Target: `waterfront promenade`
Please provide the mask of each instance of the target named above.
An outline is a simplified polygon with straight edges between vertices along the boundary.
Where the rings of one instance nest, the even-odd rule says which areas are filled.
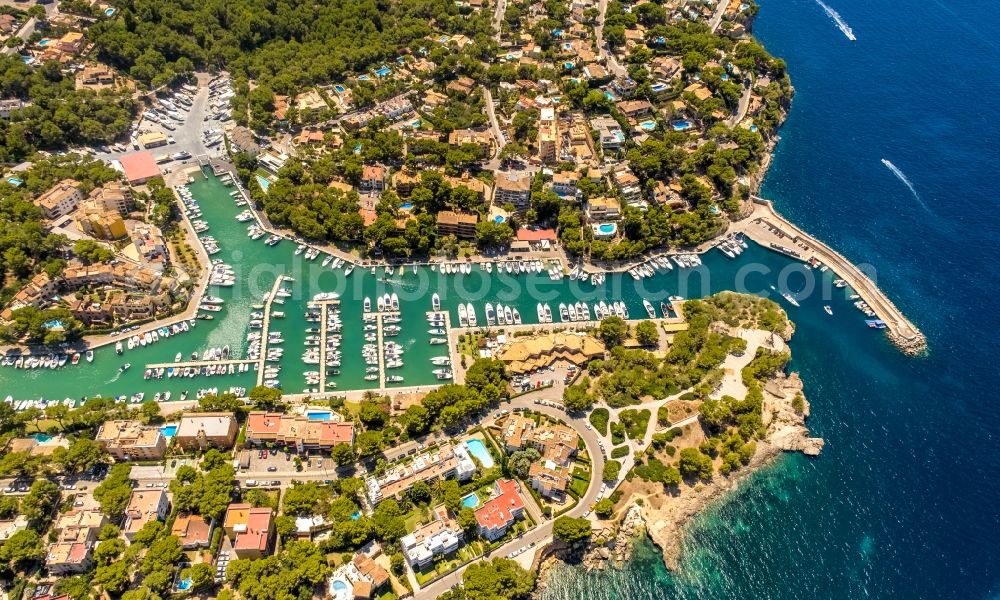
[[[754,196],[754,209],[748,217],[732,224],[730,232],[741,232],[760,245],[804,261],[815,259],[828,266],[850,286],[876,313],[885,323],[891,341],[907,354],[916,354],[926,350],[926,338],[920,331],[893,303],[868,275],[846,258],[822,242],[801,230],[776,211],[769,200]]]

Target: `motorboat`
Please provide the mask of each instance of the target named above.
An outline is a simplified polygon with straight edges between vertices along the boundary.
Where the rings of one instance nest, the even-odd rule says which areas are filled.
[[[477,318],[474,306],[470,303],[467,303],[466,308],[467,315],[468,319],[468,325],[471,327],[477,327]]]
[[[460,327],[466,327],[468,324],[467,313],[467,309],[465,304],[460,303],[458,306],[459,323]]]
[[[513,315],[513,311],[509,305],[504,307],[504,315],[505,319],[508,324],[514,324]]]
[[[832,308],[828,305],[824,305],[823,309],[828,315],[832,316],[833,314]]]
[[[436,312],[440,310],[441,303],[440,302],[440,296],[435,292],[432,296],[432,310]]]
[[[512,310],[513,321],[512,322],[516,325],[521,325],[522,323],[521,317],[519,312],[516,308]]]
[[[643,305],[650,319],[656,319],[656,314],[655,309],[648,299],[643,299]]]
[[[363,304],[364,312],[368,313],[371,312],[371,301],[370,297],[365,297],[364,300]]]
[[[569,321],[569,314],[567,306],[565,303],[560,303],[559,308],[560,317],[562,321]]]
[[[487,322],[488,326],[492,326],[496,324],[496,317],[493,305],[488,302],[485,306],[485,310]]]
[[[542,303],[538,303],[536,307],[537,317],[539,323],[545,323],[545,315],[544,308]]]

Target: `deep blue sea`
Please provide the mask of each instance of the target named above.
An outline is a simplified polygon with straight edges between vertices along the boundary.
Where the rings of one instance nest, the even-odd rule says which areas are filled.
[[[587,575],[572,567],[559,567],[542,596],[545,600],[605,598],[897,598],[958,599],[1000,598],[1000,315],[1000,226],[997,169],[1000,164],[1000,7],[995,0],[899,1],[825,0],[851,27],[858,40],[850,42],[815,0],[764,0],[753,31],[771,52],[786,59],[797,94],[762,193],[791,219],[856,261],[876,267],[878,283],[927,335],[931,349],[927,358],[906,358],[881,339],[856,328],[824,327],[824,320],[790,313],[799,326],[792,344],[794,368],[802,374],[813,411],[809,426],[828,443],[819,459],[787,456],[749,480],[740,490],[696,519],[688,528],[681,570],[668,574],[649,542],[639,544],[636,558],[624,570]],[[890,160],[913,189],[882,163]]]

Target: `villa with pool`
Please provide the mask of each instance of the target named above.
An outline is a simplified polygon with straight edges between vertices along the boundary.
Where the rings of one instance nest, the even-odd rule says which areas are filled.
[[[586,211],[589,223],[595,238],[605,240],[612,239],[618,234],[618,226],[616,222],[621,216],[621,209],[619,201],[613,197],[600,196],[591,198],[587,201]]]

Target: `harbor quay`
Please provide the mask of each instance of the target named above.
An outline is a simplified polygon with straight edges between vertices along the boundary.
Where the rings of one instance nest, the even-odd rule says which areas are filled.
[[[221,167],[190,170],[177,191],[186,220],[195,217],[208,224],[217,247],[186,314],[105,339],[95,349],[93,362],[61,367],[72,371],[73,378],[44,377],[41,369],[0,368],[0,392],[17,400],[77,402],[83,397],[109,396],[136,403],[148,398],[171,402],[219,392],[245,393],[256,385],[276,385],[293,398],[348,396],[431,388],[462,377],[457,350],[458,335],[486,329],[515,331],[561,327],[588,328],[599,323],[597,307],[613,307],[628,319],[674,317],[665,306],[729,289],[773,298],[789,312],[804,311],[834,320],[850,314],[852,289],[866,299],[896,339],[923,339],[877,288],[842,258],[788,226],[764,205],[756,205],[761,212],[735,224],[725,237],[715,241],[717,251],[653,256],[619,269],[599,271],[565,259],[522,256],[467,261],[463,259],[361,267],[300,241],[274,233],[250,237],[254,226],[261,226],[238,182]],[[789,238],[768,237],[758,218],[769,220],[816,251],[789,256],[770,245]],[[148,344],[122,344],[180,322],[191,324],[187,331]],[[816,258],[832,268],[828,271],[809,268],[808,258]],[[379,311],[375,303],[394,299],[399,308]],[[510,310],[510,318],[489,324],[490,310],[498,317]],[[336,333],[330,332],[328,313],[334,306]],[[849,281],[847,289],[836,288],[837,276]],[[392,345],[392,361],[387,364],[384,345]],[[369,365],[356,359],[382,355]],[[733,234],[746,234],[741,246]],[[254,363],[254,368],[234,368],[240,364]],[[581,314],[567,315],[571,306]],[[438,379],[450,372],[455,379]]]
[[[753,200],[754,210],[749,216],[733,225],[733,230],[743,233],[761,245],[804,262],[818,261],[830,267],[870,306],[885,324],[890,340],[906,354],[917,354],[927,349],[926,337],[895,305],[867,273],[824,243],[800,229],[775,210],[771,201],[755,196]]]

